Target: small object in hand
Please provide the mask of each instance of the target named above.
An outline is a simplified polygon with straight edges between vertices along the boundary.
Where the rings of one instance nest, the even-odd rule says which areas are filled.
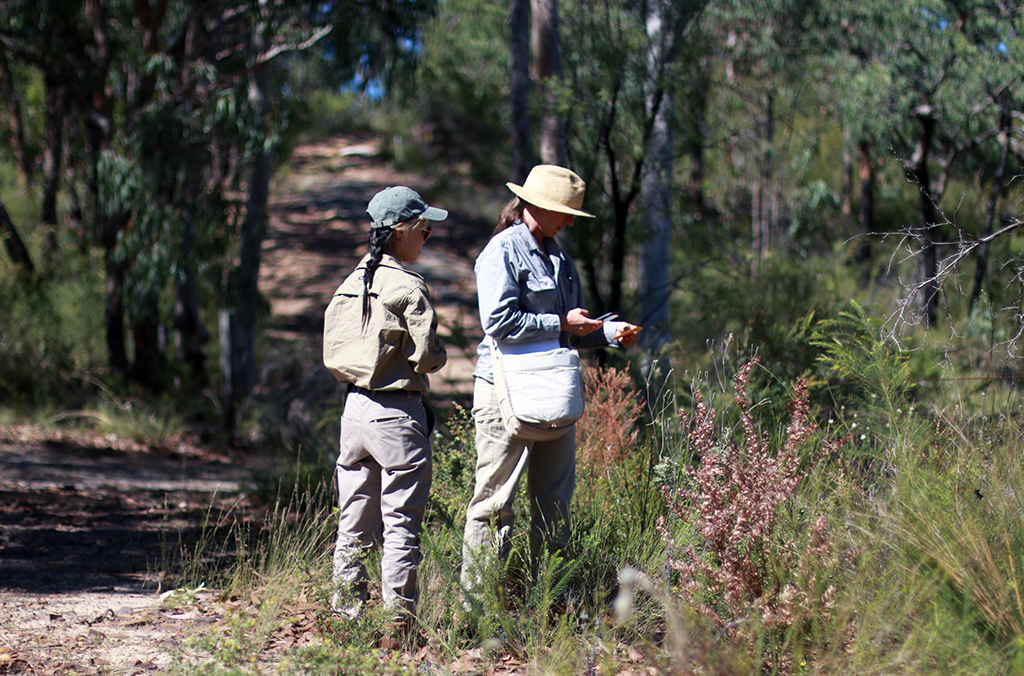
[[[636,334],[642,330],[642,326],[635,326],[630,329],[628,329],[619,334],[614,337],[615,340],[619,340],[623,338]]]
[[[609,312],[596,318],[596,321],[611,321],[617,318],[618,314],[615,312]]]

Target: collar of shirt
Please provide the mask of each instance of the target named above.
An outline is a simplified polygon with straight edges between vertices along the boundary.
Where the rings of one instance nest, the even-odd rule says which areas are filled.
[[[562,258],[563,252],[556,239],[549,237],[545,237],[545,244],[547,251],[543,248],[523,221],[517,221],[510,227],[516,237],[520,240],[532,251],[553,258]]]
[[[384,267],[400,271],[416,279],[421,280],[425,279],[420,274],[404,266],[400,261],[389,254],[383,253],[379,267]],[[357,265],[357,270],[365,270],[369,261],[369,254],[365,254],[363,258]]]
[[[512,234],[526,246],[533,253],[540,255],[550,267],[552,276],[556,283],[563,308],[560,308],[560,312],[569,310],[574,306],[573,302],[576,281],[573,276],[563,251],[556,240],[550,237],[545,237],[546,252],[523,221],[517,221],[510,227],[514,229]],[[560,283],[564,278],[565,284]]]

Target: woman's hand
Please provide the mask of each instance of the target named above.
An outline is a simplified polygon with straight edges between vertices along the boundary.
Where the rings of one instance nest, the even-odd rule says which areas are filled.
[[[599,320],[589,318],[589,313],[586,309],[580,308],[575,308],[560,318],[562,330],[575,335],[582,336],[589,334],[603,326],[603,322]]]
[[[639,337],[639,330],[635,331],[633,329],[639,328],[634,325],[624,322],[620,322],[617,328],[617,333],[616,338],[621,345],[627,348],[635,345]]]

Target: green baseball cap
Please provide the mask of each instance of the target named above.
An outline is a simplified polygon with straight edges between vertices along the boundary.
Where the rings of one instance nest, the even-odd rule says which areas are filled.
[[[367,212],[372,220],[372,228],[392,227],[397,224],[419,217],[435,221],[445,220],[449,214],[446,210],[428,206],[417,192],[407,187],[401,186],[393,186],[385,189],[377,193],[370,201],[367,208]]]

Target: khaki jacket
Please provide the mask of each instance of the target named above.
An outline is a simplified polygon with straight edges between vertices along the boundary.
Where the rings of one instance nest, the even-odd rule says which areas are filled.
[[[402,267],[397,259],[385,254],[375,273],[370,294],[370,315],[365,328],[362,322],[363,276],[368,258],[364,257],[350,276],[340,285],[326,311],[323,350],[325,365],[339,381],[370,390],[408,390],[424,392],[429,389],[428,373],[436,372],[446,363],[447,357],[444,344],[436,335],[438,323],[425,282],[421,276]]]

